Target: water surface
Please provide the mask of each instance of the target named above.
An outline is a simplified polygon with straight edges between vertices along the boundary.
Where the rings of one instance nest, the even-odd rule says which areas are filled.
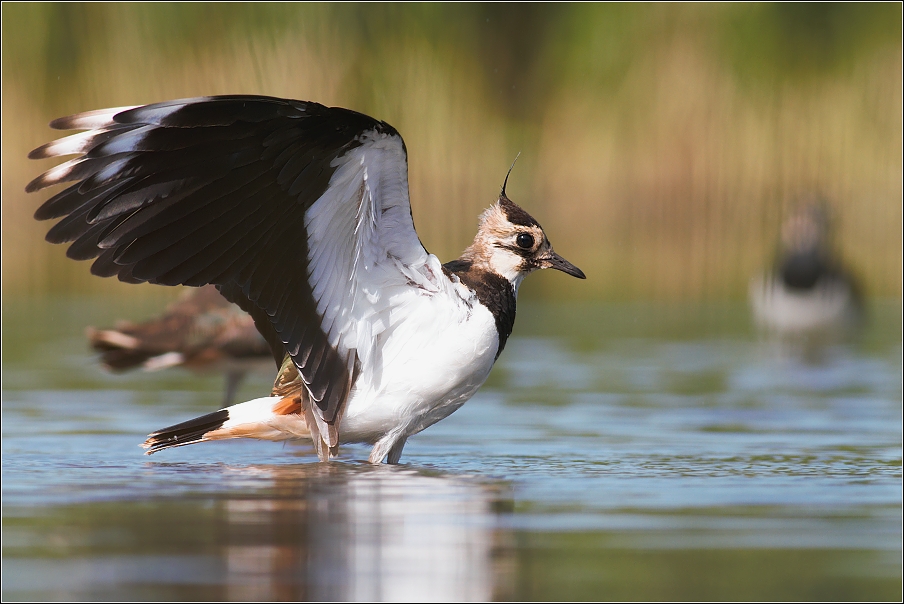
[[[331,600],[816,599],[901,599],[902,476],[901,303],[874,304],[866,330],[857,340],[811,351],[756,335],[743,305],[523,304],[511,339],[485,387],[456,414],[409,440],[400,467],[369,467],[366,446],[344,447],[340,461],[320,465],[309,446],[237,441],[178,448],[147,458],[137,446],[149,431],[215,409],[221,397],[221,377],[175,373],[105,375],[88,352],[81,332],[86,324],[108,324],[123,313],[136,320],[157,310],[93,297],[4,302],[2,439],[3,599],[298,599]],[[239,395],[249,399],[269,389],[269,378],[261,376],[247,382]]]

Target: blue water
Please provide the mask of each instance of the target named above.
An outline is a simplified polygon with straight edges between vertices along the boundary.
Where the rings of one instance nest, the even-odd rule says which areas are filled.
[[[86,321],[105,318],[99,300],[43,301],[57,318],[55,328],[26,329],[35,305],[5,306],[2,410],[3,590],[4,599],[540,599],[900,599],[902,480],[902,360],[900,303],[877,304],[866,331],[855,340],[833,343],[815,353],[753,332],[743,306],[671,307],[644,305],[523,305],[516,330],[488,383],[459,412],[409,440],[400,467],[370,467],[365,446],[344,447],[340,461],[321,465],[309,446],[242,441],[208,443],[145,456],[138,446],[148,432],[217,408],[221,379],[180,373],[109,376],[97,368],[80,335]],[[264,375],[249,381],[241,391],[248,399],[269,389]]]

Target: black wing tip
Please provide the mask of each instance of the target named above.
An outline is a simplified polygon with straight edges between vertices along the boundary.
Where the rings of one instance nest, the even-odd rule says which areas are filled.
[[[46,182],[46,173],[35,178],[26,185],[25,190],[26,193],[32,193],[41,190],[51,185]]]
[[[49,128],[56,130],[68,130],[75,129],[72,125],[74,118],[75,120],[76,115],[69,115],[52,120],[49,124]]]
[[[150,434],[141,446],[146,449],[145,454],[149,455],[164,449],[191,444],[202,441],[207,433],[222,427],[229,418],[229,412],[227,408],[161,429]]]
[[[56,130],[82,130],[87,128],[79,125],[79,121],[87,115],[95,112],[90,111],[89,112],[79,113],[57,118],[48,123],[50,128]]]
[[[48,158],[53,156],[46,152],[50,147],[53,143],[47,143],[34,149],[28,153],[27,158],[34,160],[43,159]]]

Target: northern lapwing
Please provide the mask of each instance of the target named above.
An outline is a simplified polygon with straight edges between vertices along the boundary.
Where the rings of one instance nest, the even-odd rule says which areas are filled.
[[[51,243],[71,243],[66,254],[76,260],[93,259],[91,273],[132,283],[201,286],[214,283],[224,297],[251,314],[280,368],[271,394],[151,433],[143,445],[148,453],[202,441],[248,437],[278,441],[311,437],[321,461],[337,455],[339,443],[372,443],[370,463],[398,463],[407,439],[454,412],[482,386],[513,329],[518,289],[526,274],[549,267],[583,279],[583,272],[556,253],[538,222],[507,197],[504,184],[496,202],[481,215],[476,237],[460,258],[444,265],[422,245],[414,228],[409,200],[406,146],[391,125],[354,111],[307,102],[259,96],[217,96],[79,113],[50,122],[53,129],[84,131],[41,146],[28,157],[78,156],[49,170],[26,185],[30,193],[58,183],[74,182],[44,203],[34,215],[39,220],[62,218],[46,234]]]
[[[863,304],[859,286],[853,276],[843,265],[832,248],[829,213],[825,202],[815,197],[810,197],[796,204],[782,224],[780,246],[772,270],[751,280],[749,296],[755,320],[763,328],[781,335],[793,336],[817,334],[828,331],[846,331],[862,322]]]
[[[110,371],[121,372],[139,368],[149,371],[157,371],[173,367],[182,367],[198,373],[223,372],[226,378],[223,407],[231,405],[241,382],[248,372],[267,371],[272,375],[274,370],[270,347],[257,330],[251,316],[221,296],[213,284],[201,287],[188,289],[160,315],[139,323],[120,321],[115,327],[100,329],[89,327],[85,331],[92,348],[99,353],[102,365]]]

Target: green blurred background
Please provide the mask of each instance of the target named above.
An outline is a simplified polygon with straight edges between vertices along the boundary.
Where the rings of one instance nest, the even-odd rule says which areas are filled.
[[[89,264],[66,260],[65,249],[42,241],[49,226],[32,220],[33,211],[50,193],[26,196],[24,184],[53,163],[26,160],[28,151],[55,136],[46,124],[55,117],[96,108],[141,104],[181,97],[233,93],[275,95],[348,107],[390,122],[404,135],[409,151],[411,197],[416,226],[426,247],[445,261],[457,256],[473,237],[479,212],[494,200],[511,161],[521,152],[507,191],[544,225],[557,250],[587,272],[586,283],[547,274],[527,281],[522,295],[548,298],[692,300],[743,299],[751,276],[772,262],[782,217],[799,197],[816,192],[830,201],[836,229],[836,246],[871,297],[902,297],[902,37],[900,4],[563,5],[153,4],[2,4],[2,283],[4,299],[52,293],[108,293],[114,296],[174,296],[172,288],[126,285],[89,276]]]

